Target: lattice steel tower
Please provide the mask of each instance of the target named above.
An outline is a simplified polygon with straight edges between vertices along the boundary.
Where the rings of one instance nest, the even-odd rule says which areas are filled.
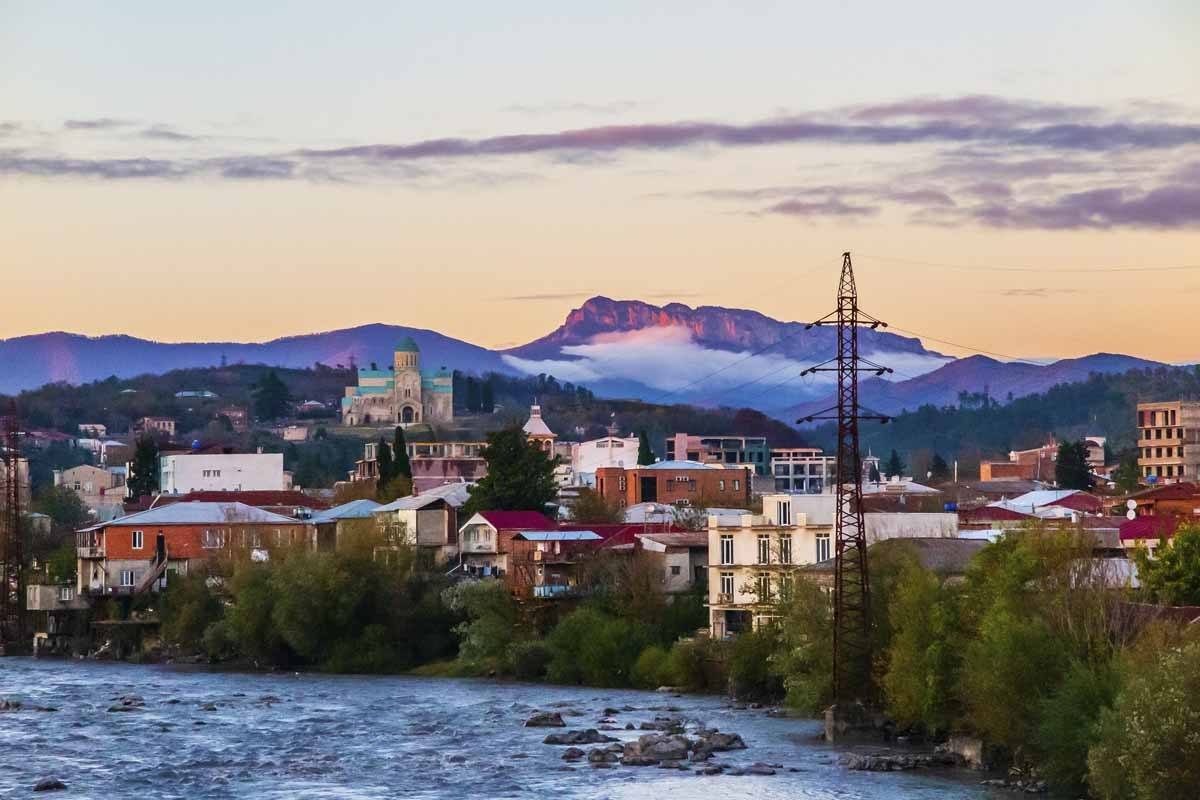
[[[888,417],[860,414],[858,400],[858,377],[860,369],[879,375],[890,373],[891,369],[861,358],[858,347],[858,329],[863,326],[873,330],[887,324],[859,310],[850,252],[843,255],[837,310],[806,326],[828,325],[837,327],[837,357],[805,370],[801,375],[819,372],[837,372],[837,405],[802,419],[798,423],[822,419],[836,419],[838,426],[836,475],[834,632],[833,683],[835,700],[838,704],[866,699],[865,691],[869,685],[871,662],[870,584],[867,557],[867,546],[862,503],[862,463],[859,440],[859,420],[870,419],[886,422]]]
[[[7,415],[0,416],[0,479],[3,483],[3,493],[0,497],[0,654],[23,650],[28,644],[25,637],[25,603],[23,579],[22,515],[21,508],[23,475],[21,467],[19,431],[15,401],[12,401]]]

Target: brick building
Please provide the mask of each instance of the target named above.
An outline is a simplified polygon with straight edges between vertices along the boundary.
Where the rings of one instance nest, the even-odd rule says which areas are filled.
[[[748,506],[751,495],[751,481],[754,471],[752,466],[726,466],[688,461],[663,461],[651,465],[632,468],[603,467],[596,470],[596,491],[608,501],[626,507],[645,502],[702,507],[711,506]]]
[[[1143,480],[1148,483],[1171,483],[1196,479],[1200,472],[1200,401],[1173,401],[1169,402],[1139,403],[1137,407],[1138,451],[1138,464]]]

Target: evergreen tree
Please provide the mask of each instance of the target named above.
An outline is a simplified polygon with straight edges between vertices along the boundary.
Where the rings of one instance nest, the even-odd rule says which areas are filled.
[[[1059,445],[1055,468],[1055,477],[1060,488],[1066,489],[1087,490],[1091,488],[1091,480],[1089,467],[1087,463],[1087,447],[1085,442],[1081,441],[1074,442],[1064,441]]]
[[[483,382],[481,390],[480,413],[493,413],[495,407],[493,377],[490,374]]]
[[[386,440],[380,437],[377,447],[376,459],[377,463],[377,478],[376,482],[377,494],[382,495],[386,487],[395,475],[391,449]]]
[[[1135,454],[1122,459],[1119,465],[1112,475],[1117,487],[1123,492],[1128,494],[1137,491],[1140,486],[1140,471]]]
[[[274,370],[267,372],[252,391],[256,418],[263,420],[270,420],[280,418],[286,414],[291,397],[287,387]]]
[[[950,478],[950,468],[940,454],[935,453],[930,466],[931,480],[935,482],[944,482]]]
[[[411,483],[412,475],[412,469],[407,450],[405,435],[402,427],[396,426],[394,434],[394,440],[392,450],[393,463],[392,472],[392,477],[405,476]]]
[[[877,465],[873,462],[869,469],[869,481],[875,483],[881,482],[881,475]]]
[[[884,468],[885,472],[889,478],[894,477],[901,477],[906,469],[906,465],[900,456],[896,449],[892,449]]]
[[[480,510],[522,510],[544,512],[557,496],[557,487],[554,477],[555,460],[550,458],[537,446],[529,442],[521,428],[511,427],[490,434],[482,455],[487,463],[487,473],[472,490],[460,518],[465,520]]]
[[[137,441],[127,482],[130,496],[136,499],[156,493],[159,488],[159,449],[155,440],[150,434],[143,434]]]
[[[647,433],[644,429],[639,432],[638,439],[639,437],[638,464],[641,466],[650,465],[654,463],[655,457],[651,447]]]
[[[473,375],[466,378],[465,392],[466,390],[466,407],[468,411],[477,412],[480,410],[481,402],[481,394],[478,380]]]

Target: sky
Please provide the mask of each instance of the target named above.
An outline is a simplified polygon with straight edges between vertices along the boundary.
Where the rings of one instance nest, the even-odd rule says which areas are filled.
[[[546,334],[589,295],[750,308],[787,321],[813,319],[832,308],[842,251],[852,251],[863,308],[943,352],[1050,358],[1109,351],[1178,362],[1200,359],[1200,46],[1200,4],[1183,0],[1134,2],[882,3],[605,3],[577,9],[564,3],[17,3],[0,0],[0,263],[5,301],[0,338],[53,330],[127,334],[168,341],[247,340],[383,322],[427,328],[489,347],[514,346]]]

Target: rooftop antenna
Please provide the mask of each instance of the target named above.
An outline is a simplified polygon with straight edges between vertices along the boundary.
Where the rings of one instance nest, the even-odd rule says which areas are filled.
[[[889,421],[887,416],[861,414],[858,401],[858,376],[861,368],[880,376],[894,371],[866,359],[859,354],[858,329],[865,326],[872,331],[887,325],[859,309],[850,252],[845,252],[843,258],[835,311],[807,325],[806,329],[821,325],[835,326],[837,334],[837,356],[805,370],[801,376],[818,372],[836,372],[837,405],[797,421],[801,424],[821,419],[837,420],[838,429],[836,472],[834,629],[833,686],[835,701],[843,711],[850,702],[862,701],[869,686],[871,663],[870,587],[862,496],[862,461],[860,453],[859,422],[865,420]]]

